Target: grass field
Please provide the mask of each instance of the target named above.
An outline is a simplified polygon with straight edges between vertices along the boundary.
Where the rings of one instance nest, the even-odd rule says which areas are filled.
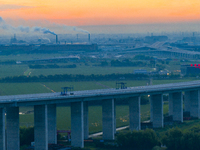
[[[12,76],[23,75],[29,75],[33,76],[35,75],[37,76],[42,74],[45,75],[66,74],[85,74],[83,75],[97,74],[126,73],[131,73],[136,69],[145,69],[148,71],[153,71],[153,68],[149,67],[102,67],[96,66],[94,65],[98,65],[102,62],[99,60],[88,58],[88,59],[92,61],[92,59],[95,63],[90,62],[90,61],[85,65],[86,64],[82,62],[78,63],[74,63],[77,65],[77,68],[72,68],[44,69],[30,69],[28,68],[28,64],[4,65],[0,65],[0,77]],[[18,55],[0,56],[0,59],[2,62],[7,61],[23,61],[28,60],[47,59],[68,56],[68,54],[64,54],[60,53],[58,54],[22,54]],[[172,72],[175,70],[180,70],[180,64],[189,64],[193,62],[180,62],[180,60],[171,60],[169,64],[165,64],[165,68]],[[67,64],[73,64],[73,62],[68,62]],[[67,63],[62,64],[58,63],[61,65],[67,65],[65,64]],[[109,58],[107,61],[111,61]],[[88,61],[88,60],[85,59],[84,61]],[[136,60],[130,60],[133,61],[138,61]],[[157,62],[158,64],[161,62]],[[146,60],[141,60],[144,61]]]
[[[151,70],[151,68],[139,67],[108,67],[90,66],[85,66],[84,63],[80,63],[75,65],[77,65],[77,67],[75,68],[63,68],[37,69],[30,69],[27,64],[8,65],[0,65],[0,71],[1,69],[0,75],[1,79],[2,77],[11,76],[16,76],[23,75],[28,76],[26,75],[34,76],[45,75],[45,76],[49,75],[62,74],[80,74],[84,75],[99,74],[103,74],[103,75],[107,74],[111,74],[113,73],[117,74],[134,73],[132,72],[136,69],[144,69]],[[62,64],[65,65],[74,64],[72,63],[68,63],[66,64]]]
[[[0,65],[0,78],[6,77],[9,76],[15,76],[24,75],[24,73],[28,68],[28,66],[26,65]]]
[[[41,74],[46,75],[64,74],[80,74],[84,75],[97,74],[109,74],[116,73],[114,74],[134,73],[132,72],[136,69],[145,69],[149,70],[151,68],[141,67],[106,67],[92,66],[86,66],[82,63],[83,64],[75,64],[78,66],[75,68],[64,68],[53,69],[53,71],[52,73],[52,69],[34,69],[31,74],[32,76],[36,75],[37,76]]]
[[[0,95],[14,95],[23,94],[40,93],[47,93],[52,91],[50,90],[44,86],[42,85],[44,84],[39,83],[35,82],[37,83],[0,83]]]

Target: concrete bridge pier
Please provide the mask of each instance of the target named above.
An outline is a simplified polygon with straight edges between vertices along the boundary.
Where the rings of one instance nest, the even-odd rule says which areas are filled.
[[[190,91],[185,91],[184,98],[184,111],[190,112]]]
[[[185,92],[184,102],[185,106],[185,111],[189,111],[190,112],[190,116],[200,118],[200,90],[192,90],[194,91],[189,91]]]
[[[56,114],[56,104],[49,104],[51,105],[47,105],[47,110],[48,114],[47,112],[48,122],[48,143],[55,144],[57,144],[57,129]]]
[[[178,121],[183,122],[183,97],[182,92],[174,92],[176,93],[172,93],[173,105],[173,119],[174,121]]]
[[[7,107],[6,110],[7,111],[6,114],[6,129],[7,131],[6,130],[7,136],[7,150],[20,150],[20,142],[19,125],[19,107]]]
[[[114,134],[116,134],[116,100],[114,98]]]
[[[75,147],[79,147],[83,148],[84,146],[84,118],[83,101],[81,102],[72,102],[71,105],[71,145]]]
[[[88,115],[88,102],[84,102],[83,105],[84,109],[83,107],[84,115],[84,139],[88,139],[89,135],[89,128]]]
[[[5,139],[5,109],[4,108],[0,108],[0,150],[6,150]]]
[[[151,101],[153,101],[151,97],[150,98],[150,122],[153,122],[153,102]]]
[[[102,115],[103,131],[103,139],[108,140],[114,140],[114,136],[116,128],[115,121],[116,117],[115,119],[115,100],[113,99],[111,100],[103,100],[102,103]]]
[[[190,94],[190,107],[191,107],[190,111],[190,115],[193,117],[195,117],[200,118],[200,90],[193,90],[195,91],[191,91]]]
[[[169,112],[169,116],[173,116],[173,98],[172,93],[169,93],[168,98]]]
[[[151,110],[152,116],[151,114],[153,124],[153,128],[158,128],[163,127],[163,94],[154,94],[156,95],[151,95]]]
[[[139,130],[141,129],[140,116],[140,97],[133,97],[129,99],[129,113],[130,129],[131,131],[135,130]]]
[[[34,108],[34,133],[35,149],[38,150],[48,150],[48,117],[47,119],[48,115],[48,112],[47,107],[48,109],[47,105],[35,105]]]

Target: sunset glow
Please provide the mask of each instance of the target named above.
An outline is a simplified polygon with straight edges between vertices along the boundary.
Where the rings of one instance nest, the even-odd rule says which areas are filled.
[[[60,23],[67,25],[73,25],[77,26],[84,25],[98,25],[127,24],[150,23],[164,23],[177,22],[200,21],[200,13],[199,9],[200,5],[200,0],[156,0],[152,1],[148,0],[110,0],[112,1],[104,0],[52,0],[36,0],[32,1],[28,0],[0,0],[0,16],[5,19],[10,19],[15,20],[19,19],[30,20],[46,20],[51,22]]]

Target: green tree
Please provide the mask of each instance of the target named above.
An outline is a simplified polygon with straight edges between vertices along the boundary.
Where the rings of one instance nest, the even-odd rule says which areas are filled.
[[[20,127],[20,143],[21,147],[23,145],[30,145],[32,141],[33,143],[34,140],[34,128],[32,127],[27,127],[29,128],[24,127]]]
[[[100,66],[108,66],[108,62],[106,61],[102,61]]]
[[[194,125],[196,126],[192,126],[189,130],[195,133],[200,133],[200,125]]]
[[[171,150],[180,150],[181,148],[181,140],[183,136],[183,135],[182,131],[178,128],[173,128],[169,130],[168,130],[165,135],[162,139],[162,143],[167,146],[168,149]]]
[[[126,133],[122,133],[118,135],[117,136],[117,142],[119,146],[120,147],[124,149],[131,150],[151,150],[154,146],[159,145],[159,141],[157,136],[155,132],[151,129],[148,129],[144,131],[135,131]]]

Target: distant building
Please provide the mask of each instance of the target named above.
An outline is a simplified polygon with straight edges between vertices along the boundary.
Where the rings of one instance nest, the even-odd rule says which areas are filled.
[[[10,44],[17,43],[16,33],[15,35],[14,33],[14,37],[10,39]]]
[[[147,43],[151,43],[160,42],[168,40],[168,37],[166,36],[146,36],[145,39],[146,44]]]
[[[195,75],[199,75],[200,73],[200,66],[199,65],[193,66],[195,65],[181,65],[181,74],[184,75],[190,75],[188,74]]]
[[[169,75],[169,71],[165,70],[160,70],[159,73],[159,75]]]
[[[53,52],[58,51],[91,51],[89,52],[93,51],[97,51],[98,49],[98,48],[97,44],[68,44],[66,45],[41,45],[40,48],[41,51]]]
[[[16,44],[13,43],[12,45],[0,45],[0,49],[2,54],[11,54],[28,53],[49,53],[64,52],[69,51],[74,52],[78,51],[93,52],[98,51],[98,45],[96,44],[71,44],[63,45],[59,44],[55,45],[38,45]],[[12,42],[16,41],[13,38]]]

